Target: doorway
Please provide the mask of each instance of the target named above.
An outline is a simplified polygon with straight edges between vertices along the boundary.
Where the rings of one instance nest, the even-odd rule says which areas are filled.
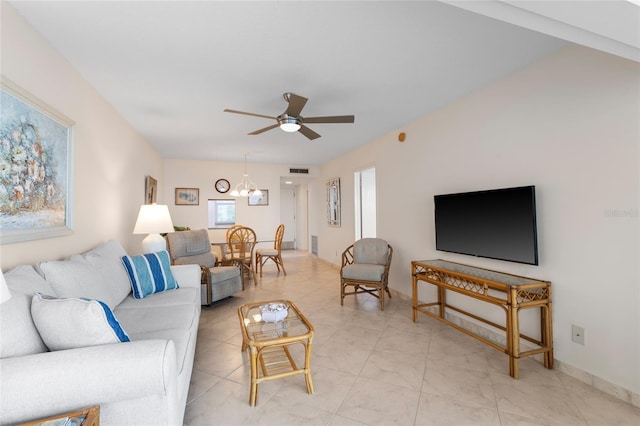
[[[372,167],[354,172],[355,216],[355,239],[358,240],[362,238],[376,238],[376,233],[377,214],[376,205],[376,180],[375,167]]]
[[[296,192],[294,187],[281,188],[280,218],[280,222],[285,225],[285,230],[282,245],[282,249],[296,249]]]

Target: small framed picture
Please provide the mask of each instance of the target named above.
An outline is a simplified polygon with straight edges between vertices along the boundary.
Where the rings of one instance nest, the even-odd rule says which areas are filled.
[[[145,204],[151,204],[156,202],[157,198],[157,180],[150,176],[146,176],[145,183]]]
[[[250,194],[248,198],[248,205],[251,206],[268,206],[269,204],[269,199],[268,190],[259,190],[263,193],[260,195],[254,195]]]
[[[199,205],[199,188],[175,188],[175,205]]]

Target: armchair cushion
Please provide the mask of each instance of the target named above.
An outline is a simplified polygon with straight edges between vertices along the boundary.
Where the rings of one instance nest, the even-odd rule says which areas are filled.
[[[201,265],[208,267],[213,267],[217,260],[216,254],[209,252],[192,256],[178,257],[173,260],[173,264],[176,265],[194,264]]]
[[[365,238],[355,242],[353,251],[354,263],[361,264],[367,264],[386,265],[388,257],[388,243],[384,240],[377,238]]]
[[[342,277],[345,279],[369,281],[380,282],[385,271],[385,266],[381,265],[367,264],[351,264],[345,266],[342,270]]]
[[[95,300],[76,298],[58,298],[37,293],[32,298],[31,309],[33,320],[44,342],[50,350],[61,350],[105,344],[124,342],[130,341],[129,337],[113,314],[110,308],[103,302]]]
[[[169,255],[167,251],[156,252],[137,256],[123,256],[122,260],[129,276],[132,285],[133,295],[136,299],[141,299],[156,293],[177,289],[179,286],[172,274],[170,266]]]

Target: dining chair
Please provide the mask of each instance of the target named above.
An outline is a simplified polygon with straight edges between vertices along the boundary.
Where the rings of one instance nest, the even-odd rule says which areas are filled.
[[[242,270],[244,279],[245,274],[254,279],[255,285],[255,270],[253,264],[253,258],[256,242],[256,235],[254,230],[248,227],[241,226],[234,229],[228,234],[227,247],[228,251],[225,255],[225,264],[237,264]]]
[[[274,245],[272,249],[263,248],[256,250],[256,267],[259,271],[260,277],[262,277],[262,272],[263,266],[268,260],[272,260],[276,265],[279,274],[281,267],[285,276],[286,273],[281,254],[282,241],[285,228],[284,224],[280,224],[276,230]]]
[[[384,310],[384,296],[385,290],[391,299],[388,284],[388,277],[393,251],[392,247],[385,240],[378,238],[365,238],[355,242],[342,253],[342,262],[340,274],[341,280],[341,305],[344,305],[344,296],[367,293],[379,299],[381,312]],[[349,287],[354,291],[346,291]]]
[[[231,233],[236,229],[243,227],[243,225],[237,224],[231,226],[227,229],[225,239],[226,243],[222,245],[221,246],[222,258],[220,259],[222,262],[229,252],[230,248],[229,247],[229,243]]]

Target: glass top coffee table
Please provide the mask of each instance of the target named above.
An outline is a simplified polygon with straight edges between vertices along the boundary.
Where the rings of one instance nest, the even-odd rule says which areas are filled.
[[[250,406],[256,406],[258,384],[264,381],[285,377],[297,374],[304,374],[308,393],[314,393],[310,369],[310,355],[314,330],[311,324],[292,301],[284,300],[272,300],[244,304],[239,307],[238,311],[243,339],[242,350],[249,348],[250,352],[251,373]],[[287,347],[294,344],[302,344],[305,349],[304,368],[298,368]],[[261,376],[257,369],[260,364]]]

